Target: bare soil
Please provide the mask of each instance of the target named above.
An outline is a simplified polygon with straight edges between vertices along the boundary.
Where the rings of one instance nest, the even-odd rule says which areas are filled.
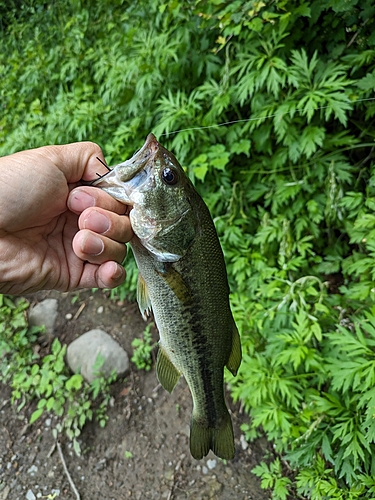
[[[211,452],[204,460],[194,460],[189,453],[189,426],[192,404],[190,393],[183,377],[171,395],[159,386],[154,369],[148,372],[139,370],[131,363],[131,372],[126,378],[118,381],[111,387],[112,401],[107,425],[102,430],[96,422],[86,424],[79,439],[83,455],[77,457],[67,437],[61,441],[61,450],[68,469],[81,500],[159,499],[174,500],[216,500],[259,500],[269,498],[266,492],[260,488],[259,480],[250,471],[261,460],[268,446],[267,442],[262,440],[246,445],[240,431],[240,425],[248,419],[228,397],[235,431],[236,455],[234,460],[226,463],[216,458]],[[42,498],[76,500],[77,496],[69,482],[53,438],[51,416],[44,415],[32,425],[28,425],[28,420],[35,407],[32,403],[18,413],[10,403],[10,388],[0,385],[0,500],[14,500]],[[32,302],[38,302],[49,296],[59,300],[59,316],[57,321],[56,334],[62,343],[68,344],[78,336],[93,328],[103,328],[132,356],[131,340],[142,335],[145,325],[135,303],[110,301],[106,293],[98,291],[72,294],[60,294],[56,292],[42,292],[26,298]],[[157,330],[152,333],[157,341]],[[68,313],[72,315],[71,320],[66,319]]]

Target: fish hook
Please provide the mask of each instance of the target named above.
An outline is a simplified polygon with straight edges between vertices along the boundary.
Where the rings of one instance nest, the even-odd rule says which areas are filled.
[[[101,163],[101,164],[105,166],[108,171],[108,172],[102,175],[96,172],[98,179],[95,179],[89,183],[89,185],[93,185],[97,180],[101,179],[107,175],[111,170],[109,166],[98,157],[95,158]]]

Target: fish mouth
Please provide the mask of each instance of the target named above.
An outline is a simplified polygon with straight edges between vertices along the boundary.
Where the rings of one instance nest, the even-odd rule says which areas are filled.
[[[90,184],[93,186],[99,187],[117,200],[128,205],[134,205],[135,201],[131,196],[134,191],[140,189],[150,178],[149,174],[154,162],[153,161],[161,147],[154,134],[150,133],[147,137],[145,142],[141,149],[136,152],[131,158],[115,166],[107,173]]]
[[[156,156],[157,152],[159,151],[160,145],[156,138],[151,132],[147,137],[145,142],[141,149],[136,152],[129,160],[127,160],[122,164],[117,165],[115,168],[120,167],[120,165],[126,165],[126,172],[123,168],[122,181],[127,182],[134,178],[140,171],[144,169],[148,161]]]

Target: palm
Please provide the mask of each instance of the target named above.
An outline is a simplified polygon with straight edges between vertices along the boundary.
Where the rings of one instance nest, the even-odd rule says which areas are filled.
[[[9,263],[7,271],[17,278],[12,280],[14,284],[6,293],[17,294],[22,290],[26,294],[41,288],[52,288],[65,291],[78,287],[83,270],[85,263],[74,254],[72,247],[72,240],[78,230],[78,216],[66,210],[63,214],[54,217],[47,223],[41,226],[34,226],[9,233],[0,242],[0,251]],[[17,255],[16,260],[11,257]],[[25,274],[28,279],[25,281]]]

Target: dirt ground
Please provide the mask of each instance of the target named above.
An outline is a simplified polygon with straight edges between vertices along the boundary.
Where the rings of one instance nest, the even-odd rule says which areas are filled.
[[[138,370],[131,362],[131,372],[126,378],[118,381],[111,387],[112,401],[108,423],[103,430],[95,421],[85,426],[79,440],[83,452],[80,457],[76,456],[67,438],[61,441],[61,449],[68,469],[81,500],[159,499],[172,500],[203,500],[208,499],[227,500],[268,499],[267,491],[261,490],[259,480],[250,471],[262,458],[268,446],[266,440],[247,445],[241,436],[240,425],[248,419],[228,398],[235,432],[236,458],[226,464],[211,453],[204,460],[194,460],[189,453],[189,426],[192,404],[189,390],[182,377],[171,396],[159,386],[154,369],[148,372]],[[51,432],[53,425],[50,416],[44,415],[32,425],[28,425],[28,418],[36,406],[27,406],[19,413],[10,405],[10,388],[0,385],[0,500],[34,500],[38,498],[75,500],[79,498],[69,483]],[[146,326],[135,303],[119,303],[109,300],[106,293],[99,291],[76,294],[59,294],[55,292],[42,292],[27,299],[36,302],[47,298],[58,298],[59,307],[56,333],[62,343],[69,343],[83,333],[93,328],[103,328],[132,356],[131,340],[140,336]],[[66,319],[66,314],[71,314],[73,319]],[[157,340],[156,329],[153,334]]]

